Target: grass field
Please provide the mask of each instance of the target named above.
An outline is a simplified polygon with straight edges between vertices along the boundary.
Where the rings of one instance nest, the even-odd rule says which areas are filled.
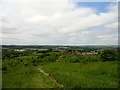
[[[38,68],[32,67],[18,67],[16,68],[17,67],[10,69],[6,71],[3,71],[3,83],[2,81],[3,86],[1,87],[6,88],[57,88],[58,86],[51,80],[47,77],[41,74],[37,69]]]
[[[61,88],[58,84],[63,85],[64,88],[117,88],[118,86],[118,62],[114,61],[110,61],[112,62],[96,62],[72,63],[71,63],[53,62],[44,64],[39,66],[33,67],[34,66],[22,67],[19,66],[14,68],[9,68],[8,70],[4,71],[3,72],[3,80],[2,85],[3,83],[3,88]],[[39,68],[41,68],[45,72],[50,74],[50,76],[47,76],[39,72]],[[58,82],[56,83],[53,81],[54,79],[56,82]]]
[[[118,63],[114,61],[112,62],[94,62],[78,63],[61,63],[57,62],[51,63],[41,66],[41,67],[45,72],[49,73],[51,77],[52,77],[65,87],[70,88],[117,88],[118,86]]]

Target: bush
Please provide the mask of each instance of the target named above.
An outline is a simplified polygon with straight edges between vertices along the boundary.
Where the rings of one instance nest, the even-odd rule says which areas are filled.
[[[101,51],[98,53],[98,56],[99,54],[102,59],[102,61],[113,61],[117,60],[118,57],[117,53],[118,52],[113,49],[105,49]]]
[[[5,70],[7,70],[7,66],[2,66],[2,68],[3,72]]]
[[[74,56],[73,59],[74,60],[71,62],[76,63],[80,62],[80,57],[76,56]]]

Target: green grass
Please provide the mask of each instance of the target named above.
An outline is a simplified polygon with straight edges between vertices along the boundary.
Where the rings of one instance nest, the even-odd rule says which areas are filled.
[[[9,70],[3,71],[3,80],[2,82],[3,86],[1,87],[6,88],[54,88],[58,87],[56,84],[47,77],[41,74],[37,69],[38,68],[32,67],[16,67],[14,68],[10,68]]]
[[[57,81],[60,84],[64,86],[64,88],[117,88],[118,86],[118,63],[117,61],[113,61],[103,62],[97,61],[99,62],[81,62],[77,63],[61,62],[45,62],[36,66],[32,66],[31,64],[27,66],[23,66],[22,64],[15,64],[15,66],[12,66],[12,67],[7,64],[4,65],[7,65],[7,70],[3,70],[2,75],[3,80],[2,81],[2,87],[5,88],[60,88],[57,83],[56,84],[53,80]],[[50,76],[46,76],[41,73],[40,74],[39,68],[40,68],[45,71],[45,72],[50,74]],[[5,61],[4,62],[5,64]]]
[[[49,63],[42,66],[40,66],[45,72],[50,73],[51,78],[52,77],[65,87],[70,88],[117,88],[118,86],[118,62],[113,61],[111,62],[93,62],[77,63],[61,63],[59,62]]]

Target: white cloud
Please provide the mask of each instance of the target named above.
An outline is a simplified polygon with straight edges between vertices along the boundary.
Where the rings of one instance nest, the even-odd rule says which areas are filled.
[[[118,22],[114,22],[112,23],[105,26],[105,27],[109,29],[116,30],[118,29]]]
[[[74,44],[78,45],[83,44],[117,44],[117,21],[118,17],[117,10],[117,5],[111,4],[113,5],[108,6],[107,11],[106,13],[99,13],[98,15],[94,8],[88,7],[81,7],[76,6],[76,4],[69,1],[70,0],[63,1],[65,0],[58,0],[55,2],[46,2],[41,0],[39,1],[35,0],[37,1],[30,0],[30,2],[28,2],[28,0],[21,1],[23,0],[6,0],[1,3],[2,7],[0,16],[5,20],[1,21],[3,22],[3,29],[2,33],[3,37],[3,44]]]

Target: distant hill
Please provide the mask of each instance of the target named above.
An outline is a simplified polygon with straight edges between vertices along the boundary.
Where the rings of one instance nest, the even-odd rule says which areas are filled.
[[[107,48],[118,48],[118,46],[116,45],[89,45],[75,46],[71,46],[65,45],[67,46],[57,45],[0,45],[2,48],[55,48],[62,47],[66,47],[74,49],[82,48],[83,49],[88,48],[86,49],[90,48],[88,49],[92,49],[95,48],[93,49]]]

